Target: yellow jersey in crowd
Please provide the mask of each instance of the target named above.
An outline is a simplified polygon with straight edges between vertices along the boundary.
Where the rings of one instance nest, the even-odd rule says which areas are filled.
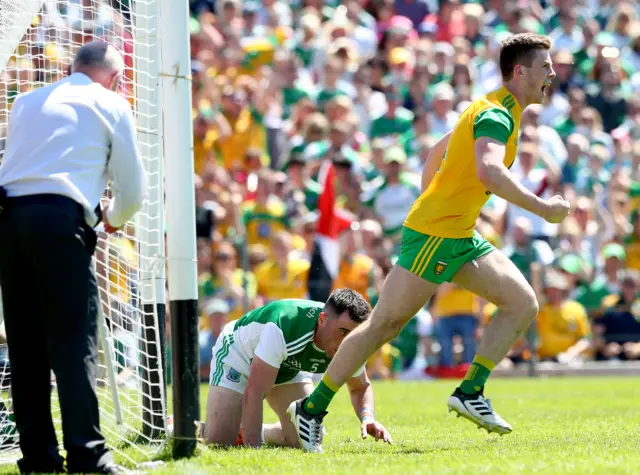
[[[266,303],[276,300],[283,299],[301,299],[306,297],[307,293],[307,279],[310,266],[309,262],[302,260],[293,259],[288,262],[286,272],[283,272],[272,259],[269,259],[256,267],[255,273],[258,284],[258,294],[264,298]]]
[[[538,354],[540,359],[552,358],[565,351],[582,339],[590,335],[591,331],[585,308],[579,303],[574,301],[568,300],[557,306],[552,306],[549,304],[544,304],[537,315],[537,335],[539,343]]]
[[[374,281],[373,270],[374,264],[371,258],[362,254],[357,254],[349,261],[343,259],[340,264],[339,272],[333,284],[333,289],[344,288],[350,288],[361,294],[370,304],[369,288],[373,286]]]
[[[480,315],[480,303],[478,297],[474,294],[460,287],[453,284],[447,284],[439,291],[432,310],[432,314],[438,318],[449,317],[459,315]]]
[[[261,204],[254,201],[244,203],[242,207],[243,220],[245,225],[248,245],[260,244],[269,250],[271,247],[271,240],[278,232],[288,230],[290,226],[286,213],[286,208],[285,204],[278,200],[272,200],[266,204]]]
[[[490,194],[478,178],[475,160],[474,145],[476,137],[481,136],[493,137],[506,143],[505,167],[511,167],[516,157],[521,114],[522,110],[514,96],[504,86],[499,89],[473,102],[461,115],[450,137],[443,161],[427,190],[416,200],[404,224],[408,228],[421,233],[446,238],[471,238],[473,233],[481,209],[489,198]],[[496,125],[496,120],[501,124],[500,131]]]
[[[108,287],[111,294],[119,299],[120,302],[126,304],[130,303],[132,295],[132,290],[131,286],[132,278],[131,273],[137,261],[136,256],[135,247],[132,241],[125,237],[112,238],[109,244],[109,282]]]

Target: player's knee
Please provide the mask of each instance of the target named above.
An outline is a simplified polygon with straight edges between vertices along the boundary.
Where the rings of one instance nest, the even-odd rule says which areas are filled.
[[[528,322],[534,319],[537,314],[539,310],[539,304],[537,298],[533,289],[529,287],[524,292],[519,304],[521,311],[522,317]]]
[[[380,344],[386,343],[396,337],[400,332],[404,326],[404,322],[395,319],[389,318],[383,318],[374,323],[373,321],[371,324],[371,329],[377,338]]]

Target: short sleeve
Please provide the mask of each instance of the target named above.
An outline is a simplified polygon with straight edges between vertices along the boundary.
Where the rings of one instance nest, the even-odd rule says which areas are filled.
[[[286,358],[286,345],[282,331],[276,324],[269,322],[265,326],[255,351],[255,355],[266,363],[275,368],[280,368],[281,364]]]
[[[492,138],[504,144],[506,144],[514,129],[514,123],[512,118],[508,112],[498,108],[486,109],[479,113],[474,122],[474,140],[483,137],[487,137]]]

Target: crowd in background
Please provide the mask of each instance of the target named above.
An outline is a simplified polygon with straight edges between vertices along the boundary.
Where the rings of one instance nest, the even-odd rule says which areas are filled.
[[[640,360],[640,7],[636,2],[620,0],[345,0],[262,0],[191,0],[190,26],[193,134],[198,250],[201,375],[206,381],[213,344],[224,323],[255,307],[277,299],[307,297],[322,193],[321,167],[332,162],[336,175],[337,205],[356,218],[339,236],[339,271],[328,287],[350,287],[362,293],[373,305],[400,248],[400,228],[414,200],[419,196],[421,171],[432,145],[452,128],[469,102],[501,86],[497,57],[501,41],[512,33],[531,32],[549,35],[553,42],[552,58],[557,76],[542,106],[530,106],[522,115],[518,157],[511,171],[528,189],[545,198],[559,192],[572,202],[572,213],[561,225],[553,225],[492,195],[476,225],[479,232],[514,261],[536,289],[541,309],[533,327],[502,364],[505,368],[534,358],[574,365],[586,360]],[[464,375],[479,335],[496,308],[453,284],[445,284],[396,339],[383,347],[369,362],[370,373],[381,379],[417,373],[443,377]],[[75,0],[68,11],[39,17],[43,64],[13,64],[0,82],[0,100],[8,103],[35,80],[49,81],[64,70],[56,65],[71,53],[45,34],[52,21],[73,21],[76,41],[101,35],[97,24],[120,31],[122,51],[130,55],[132,42],[127,31],[128,7],[119,1]],[[123,241],[120,253],[134,259],[131,242]],[[97,15],[87,19],[88,4]],[[33,77],[38,68],[47,79]]]

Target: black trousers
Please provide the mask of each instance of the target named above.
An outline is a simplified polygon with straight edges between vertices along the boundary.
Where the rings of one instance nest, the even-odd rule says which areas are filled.
[[[50,371],[55,373],[62,418],[63,441],[67,454],[67,468],[70,473],[100,472],[112,459],[100,430],[98,402],[95,388],[98,350],[98,316],[99,294],[91,260],[96,244],[96,232],[85,224],[82,208],[74,201],[63,198],[52,204],[47,200],[24,203],[9,199],[0,215],[0,273],[11,373],[13,408],[23,457],[18,463],[21,472],[55,472],[63,469],[63,460],[59,453],[51,415]]]

